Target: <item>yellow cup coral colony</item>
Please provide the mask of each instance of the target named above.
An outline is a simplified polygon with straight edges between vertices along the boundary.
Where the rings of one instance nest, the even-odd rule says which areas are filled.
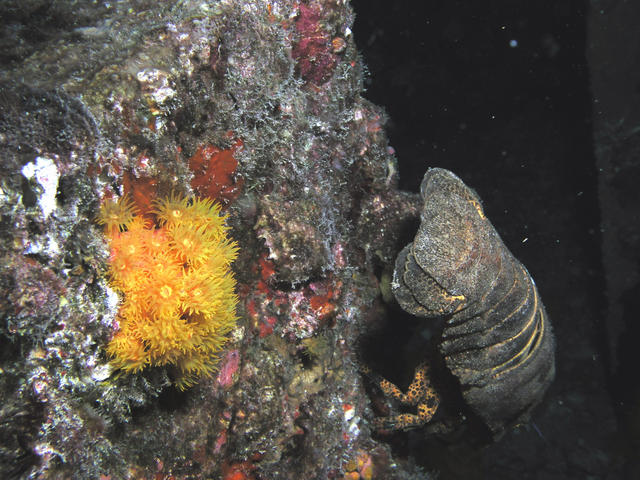
[[[123,301],[118,312],[119,330],[108,345],[107,351],[115,366],[127,372],[137,372],[150,365],[175,365],[179,374],[175,382],[178,387],[183,389],[195,383],[198,377],[210,375],[216,369],[217,355],[227,340],[227,334],[235,327],[237,297],[234,291],[235,280],[229,266],[237,255],[237,244],[227,236],[226,215],[220,215],[220,206],[209,199],[193,198],[189,199],[174,194],[155,202],[156,225],[139,214],[126,195],[117,201],[107,200],[101,207],[97,221],[104,226],[111,250],[109,273],[111,287],[123,294]]]

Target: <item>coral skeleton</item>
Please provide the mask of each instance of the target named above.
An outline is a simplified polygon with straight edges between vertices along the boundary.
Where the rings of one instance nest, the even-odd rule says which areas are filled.
[[[137,372],[148,366],[174,365],[178,373],[175,382],[177,388],[184,389],[196,383],[199,377],[211,375],[216,369],[218,354],[227,340],[227,334],[235,327],[237,297],[234,291],[235,281],[230,266],[238,252],[237,244],[227,236],[229,227],[225,225],[226,215],[221,215],[219,205],[206,198],[186,198],[172,193],[168,198],[156,200],[155,207],[156,224],[139,215],[133,203],[125,196],[116,201],[108,200],[101,207],[97,222],[104,225],[110,248],[109,278],[111,286],[122,294],[123,298],[118,314],[119,329],[107,347],[107,351],[115,367],[127,372]]]

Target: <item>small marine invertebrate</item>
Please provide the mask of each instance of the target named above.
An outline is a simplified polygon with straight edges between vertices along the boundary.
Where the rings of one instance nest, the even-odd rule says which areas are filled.
[[[392,290],[401,307],[413,315],[426,318],[445,317],[439,349],[449,370],[459,381],[464,400],[471,409],[489,428],[494,435],[499,435],[506,427],[526,420],[532,410],[539,402],[554,376],[554,340],[549,321],[534,282],[527,270],[508,250],[484,213],[479,196],[451,172],[441,169],[429,169],[421,183],[421,195],[424,202],[420,216],[421,222],[414,240],[401,251],[396,261]],[[385,393],[405,403],[418,404],[418,415],[406,414],[379,420],[378,424],[390,428],[409,428],[422,425],[430,420],[437,407],[438,397],[432,391],[426,378],[426,364],[421,364],[407,396],[403,394],[392,383],[378,377],[373,377]]]
[[[109,233],[122,230],[132,221],[137,212],[138,211],[128,195],[125,195],[117,201],[106,201],[101,205],[97,221],[99,224],[104,225],[107,232]]]
[[[182,389],[194,383],[198,377],[211,374],[216,368],[218,353],[226,341],[228,332],[235,326],[237,297],[234,291],[235,281],[229,267],[237,254],[237,244],[227,236],[226,216],[220,214],[220,207],[209,199],[187,198],[172,193],[169,197],[155,201],[156,225],[141,216],[137,216],[130,200],[124,196],[116,202],[109,200],[101,208],[98,221],[105,226],[111,250],[109,273],[111,286],[123,294],[123,302],[118,313],[119,329],[106,349],[115,365],[128,373],[138,371],[150,365],[174,365],[179,372],[175,384]]]

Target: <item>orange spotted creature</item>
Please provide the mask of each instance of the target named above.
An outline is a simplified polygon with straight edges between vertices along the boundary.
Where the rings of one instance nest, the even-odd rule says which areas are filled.
[[[427,171],[421,184],[422,208],[419,228],[414,240],[403,249],[396,260],[392,290],[400,306],[410,314],[427,319],[444,318],[444,323],[438,345],[445,366],[458,381],[464,401],[472,413],[482,421],[496,439],[509,427],[527,421],[533,408],[539,403],[555,375],[554,339],[550,323],[534,282],[527,270],[509,251],[485,215],[479,197],[456,176],[448,170],[434,168]],[[376,419],[374,424],[378,429],[401,430],[422,426],[429,422],[438,408],[439,396],[429,384],[427,363],[421,363],[406,395],[396,386],[371,372],[366,366],[363,370],[382,390],[384,394],[404,404],[417,406],[417,414],[401,414]]]
[[[386,417],[379,417],[374,420],[374,428],[381,430],[406,430],[423,425],[430,421],[439,406],[440,400],[439,396],[429,383],[429,367],[425,360],[416,369],[414,379],[407,389],[407,393],[403,393],[396,385],[376,374],[365,366],[361,367],[362,371],[375,383],[379,386],[385,396],[389,397],[404,405],[417,406],[417,414],[402,414]]]

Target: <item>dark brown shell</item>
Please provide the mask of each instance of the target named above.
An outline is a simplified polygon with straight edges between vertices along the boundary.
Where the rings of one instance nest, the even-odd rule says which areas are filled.
[[[403,309],[417,316],[428,317],[447,316],[439,347],[448,368],[459,381],[465,401],[496,435],[507,426],[526,421],[532,408],[538,404],[554,377],[554,339],[549,321],[534,282],[527,270],[508,250],[482,210],[481,202],[476,193],[448,170],[434,168],[427,171],[421,185],[421,193],[424,203],[421,215],[421,224],[413,242],[406,246],[397,258],[392,286],[395,296]]]

